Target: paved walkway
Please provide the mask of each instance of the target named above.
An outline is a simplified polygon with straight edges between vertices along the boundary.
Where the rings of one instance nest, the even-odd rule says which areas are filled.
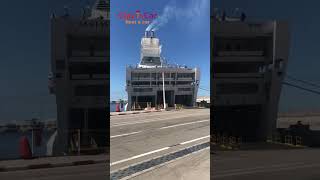
[[[101,163],[106,163],[107,161],[108,156],[105,154],[102,154],[98,155],[90,155],[72,156],[50,157],[37,158],[33,159],[26,160],[22,159],[14,160],[8,160],[0,161],[0,171],[15,171],[19,170],[36,169],[44,168],[61,167],[68,166],[83,165]]]
[[[152,169],[142,173],[134,175],[128,178],[134,180],[161,180],[159,179],[174,180],[178,179],[185,180],[206,180],[210,179],[210,158],[209,149],[205,149],[200,151],[170,162],[156,167]]]
[[[110,116],[123,115],[135,114],[146,113],[155,112],[159,112],[162,110],[142,110],[140,111],[132,111],[118,112],[110,112]]]

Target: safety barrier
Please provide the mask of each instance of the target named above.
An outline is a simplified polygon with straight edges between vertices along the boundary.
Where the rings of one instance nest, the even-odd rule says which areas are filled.
[[[292,136],[290,135],[286,135],[285,138],[285,140],[284,144],[291,145],[293,145]]]
[[[183,105],[181,104],[175,104],[175,110],[179,110],[183,109]]]
[[[109,134],[109,130],[88,129],[72,129],[74,130],[64,131],[65,133],[69,134],[68,147],[68,154],[81,155],[81,153],[97,153],[106,152],[108,148],[108,144],[107,139],[108,139],[107,135]]]
[[[279,134],[273,134],[271,138],[270,136],[267,141],[267,142],[279,144],[285,144],[285,145],[301,147],[304,146],[302,139],[302,137],[300,136],[293,136],[289,134],[285,134],[282,136]]]
[[[109,147],[109,143],[108,138],[110,130],[102,129],[86,129],[88,130],[80,129],[60,129],[58,130],[54,128],[41,128],[35,127],[29,130],[13,132],[9,136],[13,143],[10,143],[7,151],[5,152],[7,156],[2,159],[18,159],[22,158],[29,157],[37,158],[50,156],[69,155],[96,154],[108,152]],[[62,151],[64,152],[57,152],[57,150]]]
[[[151,108],[151,102],[133,102],[131,109],[131,110],[135,111],[138,110],[142,110],[146,108]]]
[[[241,137],[229,136],[222,134],[215,134],[211,135],[211,144],[219,147],[223,149],[231,150],[234,149],[238,149],[239,147],[242,143],[242,139]]]
[[[295,145],[298,146],[302,146],[303,145],[302,142],[302,137],[298,136],[296,136],[295,139]]]

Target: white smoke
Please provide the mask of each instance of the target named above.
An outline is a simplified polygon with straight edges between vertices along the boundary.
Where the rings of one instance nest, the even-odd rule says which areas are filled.
[[[209,8],[209,0],[187,0],[187,6],[185,7],[177,7],[175,2],[174,0],[169,2],[165,7],[161,15],[157,18],[154,20],[152,22],[146,29],[146,31],[155,31],[157,30],[168,23],[170,19],[183,20],[183,19],[191,21],[196,18],[200,16],[204,13],[206,12],[204,8]]]

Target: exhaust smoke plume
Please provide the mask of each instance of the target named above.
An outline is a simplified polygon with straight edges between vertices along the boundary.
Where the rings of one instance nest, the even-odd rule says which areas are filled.
[[[185,7],[177,7],[175,1],[171,1],[167,4],[163,10],[162,14],[150,24],[149,25],[146,29],[146,31],[156,31],[161,27],[165,25],[169,22],[170,19],[182,20],[183,19],[192,21],[193,19],[198,17],[202,15],[205,11],[204,10],[205,8],[209,8],[209,0],[187,0],[187,6]]]

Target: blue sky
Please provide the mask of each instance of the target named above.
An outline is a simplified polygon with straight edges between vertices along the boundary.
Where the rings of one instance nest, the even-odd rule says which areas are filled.
[[[43,1],[14,1],[4,0],[1,5],[0,18],[1,22],[0,47],[1,51],[0,72],[0,121],[29,119],[33,117],[39,117],[44,119],[55,117],[56,113],[55,96],[49,95],[47,78],[50,66],[50,13],[62,14],[64,5],[68,5],[73,16],[79,15],[83,6],[90,4],[95,0],[67,0]],[[291,25],[291,45],[288,71],[291,75],[320,84],[319,66],[320,67],[319,49],[320,35],[319,10],[320,2],[316,0],[310,0],[306,3],[286,0],[281,1],[275,0],[241,0],[241,4],[238,0],[215,0],[215,7],[230,9],[238,7],[246,11],[248,17],[258,19],[281,19],[288,20]],[[160,28],[157,33],[163,44],[163,51],[165,56],[174,63],[188,64],[192,66],[199,66],[202,71],[202,79],[201,86],[209,89],[209,22],[205,17],[183,20],[171,19],[168,24]],[[123,22],[112,19],[111,30],[111,96],[125,96],[124,83],[125,64],[134,64],[138,62],[139,58],[140,39],[146,26],[125,26]],[[284,86],[280,104],[282,110],[309,109],[320,109],[320,97],[315,95]],[[117,12],[126,10],[134,11],[138,8],[142,11],[155,11],[160,14],[169,0],[112,0],[111,18],[115,18]],[[188,5],[187,0],[177,0],[177,6],[182,8]],[[206,92],[200,91],[199,93],[205,94]]]
[[[132,13],[136,11],[157,13],[160,17],[165,6],[176,7],[179,12],[164,25],[156,32],[156,36],[159,37],[162,44],[162,49],[163,55],[170,63],[183,64],[193,67],[199,67],[201,70],[201,81],[200,85],[202,88],[209,89],[210,82],[209,78],[210,68],[210,32],[209,15],[210,11],[209,0],[187,0],[183,1],[163,0],[158,1],[142,0],[111,0],[111,38],[110,42],[111,52],[111,69],[110,73],[111,79],[111,100],[116,100],[120,98],[126,98],[125,83],[125,72],[127,63],[133,65],[138,63],[140,59],[140,42],[147,25],[126,25],[123,20],[120,20],[117,15],[121,12]],[[210,95],[209,91],[200,90],[198,95]]]
[[[78,16],[81,12],[81,7],[87,5],[91,5],[94,0],[69,0],[35,1],[15,1],[5,0],[1,2],[0,18],[1,22],[0,27],[1,31],[0,36],[1,61],[0,62],[0,122],[6,121],[23,120],[29,119],[34,117],[38,117],[42,119],[52,118],[56,118],[56,107],[54,95],[50,95],[48,89],[48,75],[50,68],[50,16],[53,12],[58,15],[62,15],[65,5],[69,7],[72,16]]]
[[[316,0],[309,0],[304,2],[300,1],[282,0],[283,1],[275,0],[214,0],[212,6],[219,9],[223,9],[229,12],[235,8],[239,8],[245,12],[246,12],[248,19],[253,19],[260,20],[271,19],[284,20],[289,22],[291,27],[291,35],[290,54],[288,68],[288,74],[297,78],[310,81],[320,85],[320,80],[319,69],[320,65],[319,50],[320,34],[319,36],[320,28],[320,14],[319,10],[320,5],[320,1]],[[287,111],[304,110],[308,111],[313,109],[319,111],[320,107],[320,96],[307,92],[295,89],[291,87],[284,86],[281,97],[280,106],[280,111]]]

